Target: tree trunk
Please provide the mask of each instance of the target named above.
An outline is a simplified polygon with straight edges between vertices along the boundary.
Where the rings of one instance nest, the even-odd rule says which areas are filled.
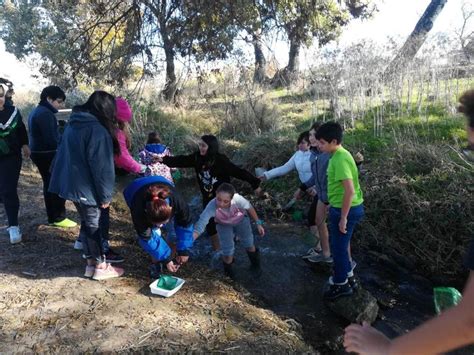
[[[432,0],[419,20],[414,29],[397,55],[387,68],[385,73],[388,77],[395,73],[407,63],[413,59],[420,48],[423,44],[430,30],[432,29],[434,22],[448,0]]]
[[[263,83],[267,80],[266,71],[266,60],[263,51],[262,46],[261,35],[258,33],[254,33],[252,43],[253,41],[255,59],[254,82],[259,83]]]
[[[164,39],[163,37],[163,42],[165,54],[166,62],[166,81],[165,86],[162,92],[164,99],[169,102],[173,102],[174,100],[177,89],[177,81],[175,72],[174,57],[174,51],[171,43],[169,39]]]
[[[292,74],[294,74],[298,72],[299,68],[299,56],[301,44],[298,41],[292,40],[290,42],[289,59],[288,64],[286,68],[286,70]]]

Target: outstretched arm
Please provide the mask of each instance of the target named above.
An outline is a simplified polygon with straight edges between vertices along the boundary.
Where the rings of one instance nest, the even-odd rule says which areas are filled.
[[[275,168],[265,172],[264,175],[267,180],[269,180],[277,177],[282,176],[287,174],[296,168],[295,159],[295,155],[294,155],[283,165]]]

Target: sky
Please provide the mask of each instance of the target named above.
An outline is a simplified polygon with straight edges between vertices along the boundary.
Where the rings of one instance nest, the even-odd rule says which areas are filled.
[[[363,21],[355,20],[348,25],[339,40],[341,47],[362,39],[369,39],[381,43],[391,36],[405,39],[411,32],[431,0],[379,0],[379,11],[372,19]],[[28,65],[23,62],[19,62],[13,55],[6,52],[4,44],[0,39],[0,77],[6,77],[13,81],[17,91],[26,90],[38,90],[45,86],[46,81],[33,78],[32,75],[37,74],[37,69],[32,64]],[[469,0],[449,0],[436,20],[430,36],[440,32],[451,32],[456,28],[460,28],[462,21],[462,15],[461,8],[464,2],[469,4]],[[287,61],[288,48],[286,43],[281,41],[270,45],[274,48],[272,51],[279,65],[283,67]],[[309,50],[302,53],[302,67],[306,67],[308,53],[313,53]],[[474,30],[474,17],[470,24],[470,29]]]

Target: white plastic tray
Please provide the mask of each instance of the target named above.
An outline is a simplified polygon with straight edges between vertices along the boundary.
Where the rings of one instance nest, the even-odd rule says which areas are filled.
[[[171,290],[167,290],[159,287],[157,286],[159,279],[156,280],[149,285],[151,292],[151,293],[159,295],[165,297],[169,297],[176,293],[183,285],[186,281],[182,279],[174,276],[173,277],[178,280],[175,288]]]

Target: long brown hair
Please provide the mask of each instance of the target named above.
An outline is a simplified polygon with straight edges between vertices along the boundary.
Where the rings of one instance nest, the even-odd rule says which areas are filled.
[[[166,200],[171,194],[171,189],[168,185],[162,184],[154,184],[149,187],[147,191],[146,200],[147,200],[146,207],[146,211],[147,217],[150,223],[155,224],[160,224],[166,221],[171,217],[172,213],[172,207],[168,204]]]

